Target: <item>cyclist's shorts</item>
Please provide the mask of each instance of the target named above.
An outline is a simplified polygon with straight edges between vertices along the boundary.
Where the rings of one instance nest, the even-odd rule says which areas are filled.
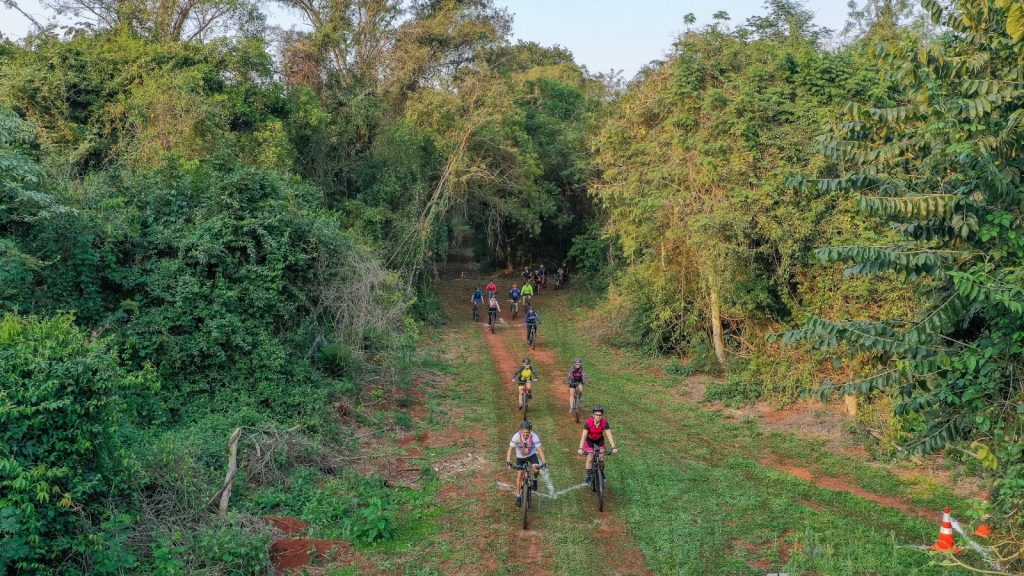
[[[523,381],[519,380],[517,384],[517,388],[521,391],[525,389],[529,382],[527,381]]]
[[[581,381],[577,381],[570,379],[568,383],[568,387],[571,388],[575,388],[579,386],[583,386],[585,382]]]
[[[597,441],[593,441],[589,437],[585,439],[585,444],[584,449],[585,453],[590,453],[595,451],[595,449],[599,449],[600,451],[604,451],[605,445],[604,447],[605,442],[604,438]]]
[[[540,465],[539,458],[537,454],[533,454],[526,458],[522,458],[516,457],[517,465],[521,466],[528,462],[535,465]]]

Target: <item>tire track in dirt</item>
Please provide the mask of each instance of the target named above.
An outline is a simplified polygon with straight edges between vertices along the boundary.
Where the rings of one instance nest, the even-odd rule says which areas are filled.
[[[548,457],[552,460],[556,453],[555,446],[569,448],[572,473],[582,478],[584,471],[583,458],[575,455],[581,428],[568,414],[563,372],[560,361],[551,349],[545,347],[542,329],[538,331],[537,350],[527,348],[525,327],[516,327],[510,330],[504,330],[492,337],[488,331],[488,344],[507,377],[511,397],[516,388],[511,383],[511,375],[519,365],[520,357],[512,351],[518,346],[522,347],[524,355],[530,356],[538,370],[541,379],[534,387],[534,398],[538,415],[547,423],[545,438],[554,438],[556,443],[546,439]],[[570,497],[583,500],[579,530],[586,530],[597,537],[592,539],[601,549],[600,554],[603,560],[602,573],[614,576],[643,576],[653,574],[648,568],[643,553],[633,539],[618,511],[614,489],[609,493],[603,513],[597,512],[593,496],[584,490]],[[535,299],[536,308],[541,311],[545,298],[539,294]]]
[[[487,329],[486,310],[481,311],[483,322],[475,323],[470,320],[470,295],[474,286],[483,286],[482,278],[464,267],[465,277],[445,293],[444,308],[450,323],[446,330],[457,331],[485,341],[492,360],[493,370],[489,381],[477,384],[492,391],[487,408],[495,416],[490,431],[479,430],[475,437],[481,450],[494,457],[495,466],[487,468],[470,480],[456,483],[446,497],[450,500],[474,501],[472,531],[466,536],[477,557],[472,566],[442,566],[443,573],[470,576],[501,573],[505,575],[512,562],[526,573],[542,576],[549,575],[554,555],[548,541],[544,538],[542,514],[530,518],[531,530],[521,530],[519,509],[515,508],[510,491],[500,490],[495,494],[494,488],[499,482],[509,484],[514,481],[513,473],[497,465],[503,462],[508,440],[520,423],[513,402],[516,389],[511,383],[511,376],[519,362],[502,346],[498,338]],[[449,274],[457,278],[461,275],[449,268]]]
[[[512,536],[516,546],[515,554],[518,562],[526,565],[528,574],[550,574],[549,568],[553,560],[553,554],[543,536],[543,514],[530,515],[530,530],[520,530],[518,525],[519,517],[519,509],[513,508],[513,502],[507,493],[501,493],[501,498],[506,499],[509,510],[515,510],[516,515],[507,517],[509,522],[515,521],[514,528],[518,533]],[[491,333],[486,324],[481,327],[496,368],[502,392],[496,399],[500,413],[506,410],[504,407],[514,408],[518,390],[510,379],[521,361],[513,355],[512,350],[502,344],[501,335]],[[517,427],[515,423],[518,419],[509,411],[511,422],[507,436],[511,437]],[[508,471],[508,482],[512,483],[514,479],[513,473]],[[502,444],[502,452],[506,451],[507,441]]]

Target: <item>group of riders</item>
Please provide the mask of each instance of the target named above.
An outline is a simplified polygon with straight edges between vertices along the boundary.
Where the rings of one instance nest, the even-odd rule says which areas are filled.
[[[508,297],[513,310],[513,319],[517,314],[518,307],[521,301],[525,307],[524,320],[528,329],[528,340],[532,341],[532,337],[536,335],[536,330],[541,318],[533,307],[533,296],[547,285],[547,270],[543,264],[533,271],[528,265],[522,271],[523,285],[513,284],[508,293]],[[501,310],[500,303],[497,297],[497,287],[492,279],[482,292],[478,286],[472,296],[474,322],[479,308],[483,303],[486,295],[488,314],[488,323],[492,328]],[[568,279],[568,269],[561,265],[557,271],[558,279],[558,286],[564,286]]]
[[[517,472],[514,494],[517,507],[521,506],[523,482],[528,472],[535,478],[548,465],[540,437],[534,432],[531,420],[524,420],[510,441],[506,456],[506,465]],[[592,416],[583,423],[578,449],[578,453],[586,456],[586,485],[593,486],[593,463],[595,454],[606,454],[606,440],[613,454],[618,452],[609,422],[604,418],[605,408],[597,404],[592,411]],[[532,301],[535,291],[546,285],[546,271],[543,265],[533,272],[528,267],[523,271],[524,282],[521,288],[514,283],[508,294],[510,301],[514,307],[522,300],[526,308],[524,318],[528,331],[528,339],[531,332],[535,335],[540,316],[533,307]],[[532,397],[532,386],[537,380],[537,374],[529,357],[525,357],[513,375],[513,382],[517,388],[518,409],[523,410],[525,398]],[[572,413],[576,402],[582,398],[584,386],[590,383],[580,358],[576,358],[567,375],[569,412]],[[501,312],[495,283],[491,280],[486,286],[489,320],[492,325],[497,314]],[[472,297],[474,310],[484,301],[484,293],[476,287]],[[559,267],[559,282],[562,286],[567,280],[567,271]]]
[[[548,467],[548,458],[544,453],[540,438],[534,430],[534,423],[524,419],[509,444],[509,448],[505,456],[505,463],[512,469],[516,470],[515,489],[515,507],[522,506],[522,484],[528,471],[535,479],[544,468]],[[611,425],[604,417],[604,406],[594,406],[593,415],[584,422],[578,453],[587,455],[587,476],[584,482],[589,486],[594,486],[594,455],[599,454],[603,458],[606,452],[605,441],[610,446],[612,455],[619,451],[611,434]],[[522,396],[529,393],[531,380],[536,378],[527,358],[523,358],[523,365],[516,370],[514,379],[519,385],[519,408],[522,409]],[[573,364],[567,378],[570,400],[576,387],[582,389],[587,377],[583,367],[583,362],[578,358]]]
[[[523,420],[509,444],[508,452],[505,456],[505,461],[509,468],[517,470],[515,486],[515,506],[522,506],[522,483],[528,471],[535,479],[548,464],[548,460],[541,445],[541,439],[534,430],[534,424],[528,420]],[[588,486],[593,486],[594,478],[594,455],[599,453],[602,458],[605,453],[605,440],[610,446],[612,454],[616,453],[615,440],[611,435],[611,425],[604,417],[604,406],[594,406],[593,415],[584,422],[578,452],[587,455],[587,476],[585,482]],[[582,360],[577,358],[565,376],[565,382],[568,386],[569,411],[571,414],[574,403],[583,398],[583,387],[590,382]],[[522,363],[512,376],[512,381],[516,386],[521,411],[525,397],[531,396],[538,375],[528,357],[522,359]]]

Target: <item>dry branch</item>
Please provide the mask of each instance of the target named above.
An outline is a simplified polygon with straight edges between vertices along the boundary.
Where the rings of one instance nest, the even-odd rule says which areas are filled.
[[[243,429],[239,427],[234,430],[230,437],[228,447],[228,468],[224,484],[218,492],[210,501],[208,506],[211,507],[219,501],[218,508],[218,512],[222,517],[226,516],[234,479],[237,474],[238,467],[237,462],[238,445]]]

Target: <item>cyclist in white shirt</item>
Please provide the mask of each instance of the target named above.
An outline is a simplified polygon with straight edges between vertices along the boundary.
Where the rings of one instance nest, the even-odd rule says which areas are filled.
[[[506,457],[506,462],[509,467],[518,466],[522,467],[528,462],[531,466],[531,472],[535,478],[542,467],[546,467],[546,457],[542,448],[539,436],[532,432],[532,423],[527,420],[522,422],[520,429],[511,439]],[[515,489],[516,507],[522,506],[522,486],[526,471],[518,468]],[[516,459],[515,463],[511,460],[515,452]]]

